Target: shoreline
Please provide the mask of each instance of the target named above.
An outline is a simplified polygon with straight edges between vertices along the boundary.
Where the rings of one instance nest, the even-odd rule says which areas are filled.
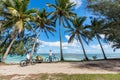
[[[37,74],[56,74],[60,73],[67,74],[119,74],[120,72],[120,60],[105,60],[101,61],[91,61],[75,62],[66,62],[50,63],[40,63],[33,65],[29,65],[24,67],[20,67],[18,64],[16,65],[17,64],[13,65],[9,65],[11,64],[7,65],[1,64],[0,67],[0,75],[22,75]]]

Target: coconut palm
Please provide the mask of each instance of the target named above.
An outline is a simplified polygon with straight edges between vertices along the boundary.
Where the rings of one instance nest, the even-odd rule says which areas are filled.
[[[88,32],[83,24],[85,22],[86,18],[87,17],[75,17],[72,21],[73,27],[68,26],[68,27],[65,28],[69,29],[65,31],[70,34],[70,39],[69,37],[68,43],[73,42],[75,38],[79,41],[82,47],[83,52],[85,57],[85,60],[89,60],[88,59],[83,43],[82,40],[84,40],[88,45],[88,40],[90,39],[89,34],[89,32]]]
[[[69,23],[70,21],[70,17],[75,16],[75,13],[73,11],[73,7],[75,4],[74,3],[70,3],[69,0],[55,0],[55,4],[47,4],[48,7],[53,7],[54,9],[55,10],[51,12],[52,19],[55,20],[56,23],[58,20],[59,26],[59,31],[60,45],[60,50],[61,60],[64,60],[63,56],[62,47],[62,35],[61,31],[62,29],[62,25],[65,26],[65,24],[70,25]]]
[[[101,38],[101,36],[99,35],[104,34],[105,29],[104,24],[104,20],[99,20],[95,18],[92,20],[91,21],[91,26],[90,24],[89,28],[91,32],[92,37],[96,37],[98,41],[102,51],[104,58],[104,59],[108,59],[107,58],[106,56],[103,48],[100,40]]]
[[[30,19],[32,13],[34,13],[34,9],[29,10],[27,9],[29,2],[29,0],[2,0],[3,2],[2,7],[3,7],[1,11],[0,10],[1,15],[5,20],[5,24],[2,26],[6,27],[5,26],[11,27],[11,33],[12,31],[11,38],[12,39],[8,47],[7,48],[5,53],[4,54],[3,59],[2,61],[4,62],[11,48],[11,47],[16,39],[16,37],[17,37],[20,32],[21,34],[21,32],[24,28],[26,24],[26,21],[27,23]]]
[[[25,30],[24,32],[23,30],[20,35],[19,33],[19,35],[14,43],[11,48],[9,54],[15,55],[13,54],[22,55],[23,55],[28,51],[30,50],[28,49],[31,49],[34,42],[32,41],[31,40],[31,34],[26,34]]]
[[[34,17],[35,26],[35,30],[33,27],[34,30],[33,30],[35,33],[34,44],[32,50],[31,55],[33,55],[35,48],[37,40],[40,35],[41,32],[44,32],[46,34],[47,38],[49,38],[48,33],[48,32],[52,34],[53,35],[55,34],[51,33],[57,31],[53,28],[55,28],[55,22],[49,18],[49,15],[51,15],[47,12],[46,11],[44,8],[41,12],[39,9]],[[36,33],[35,31],[36,28]]]

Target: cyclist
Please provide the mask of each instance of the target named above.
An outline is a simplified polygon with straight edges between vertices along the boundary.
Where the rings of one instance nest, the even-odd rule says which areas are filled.
[[[30,62],[31,57],[30,52],[27,52],[26,58],[28,62],[29,60]]]

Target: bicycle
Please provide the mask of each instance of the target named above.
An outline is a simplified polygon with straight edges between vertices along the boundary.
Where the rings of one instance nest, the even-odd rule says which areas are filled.
[[[36,63],[35,59],[26,60],[28,59],[24,60],[21,60],[20,63],[21,68],[22,67],[26,66],[30,63],[32,65],[36,64]]]
[[[53,57],[52,55],[52,62],[58,62],[59,60],[59,58],[54,55]],[[48,57],[46,57],[45,60],[46,62],[50,62],[50,58]]]

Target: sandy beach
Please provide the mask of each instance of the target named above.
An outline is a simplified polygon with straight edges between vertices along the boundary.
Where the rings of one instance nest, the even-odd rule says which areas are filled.
[[[18,65],[0,65],[0,75],[16,75],[14,74],[23,75],[35,74],[46,73],[50,74],[54,73],[58,73],[71,74],[115,74],[120,73],[120,60],[105,60],[103,61],[94,61],[78,62],[66,62],[50,63],[41,63],[33,65],[29,65],[25,67],[21,67]]]

